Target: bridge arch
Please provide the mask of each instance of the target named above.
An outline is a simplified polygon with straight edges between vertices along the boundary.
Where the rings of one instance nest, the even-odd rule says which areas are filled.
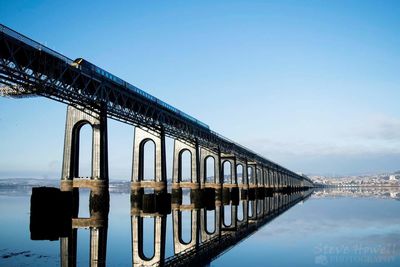
[[[273,187],[270,185],[272,185],[271,180],[271,173],[269,168],[267,168],[266,167],[264,176],[265,178],[265,185],[269,188]]]
[[[249,200],[248,205],[248,213],[247,215],[249,219],[255,219],[257,215],[257,200]]]
[[[182,210],[178,209],[172,209],[173,228],[174,250],[176,254],[181,252],[196,245],[198,242],[199,227],[198,220],[199,211],[194,209],[192,210]],[[190,220],[190,227],[183,227],[183,221],[188,221],[187,218],[183,218],[184,213],[186,215],[190,215],[191,219]],[[186,241],[183,235],[183,231],[190,231],[190,239]]]
[[[221,173],[222,175],[221,168],[221,157],[220,153],[213,150],[202,147],[200,147],[200,180],[202,188],[218,188],[222,186]]]
[[[156,245],[155,243],[156,239],[155,235],[156,227],[156,222],[155,217],[141,217],[139,220],[139,230],[138,228],[139,239],[142,242],[139,242],[139,252],[140,258],[144,261],[151,261],[155,256],[155,249]]]
[[[198,171],[198,161],[199,149],[197,143],[191,143],[185,142],[175,139],[174,142],[173,172],[172,183],[173,188],[198,188],[200,187]],[[190,175],[185,171],[190,171]],[[186,179],[190,176],[190,180]],[[186,165],[190,164],[190,166]]]
[[[245,183],[244,169],[243,165],[239,163],[239,164],[236,165],[236,169],[237,175],[238,184],[245,184],[246,182]]]
[[[222,209],[222,221],[223,227],[231,227],[236,226],[236,224],[238,213],[238,206],[232,204],[230,205],[224,205]]]
[[[71,172],[73,173],[73,177],[76,178],[86,176],[93,177],[92,162],[92,158],[93,148],[92,146],[90,151],[89,155],[85,155],[84,151],[81,149],[85,146],[82,146],[86,140],[82,140],[87,138],[87,131],[89,131],[92,139],[93,137],[93,131],[94,131],[92,123],[85,119],[76,122],[72,129],[72,141],[73,139],[71,150],[73,151],[71,156],[72,168]],[[85,160],[82,159],[88,159],[89,158],[89,162],[90,166],[88,172],[91,174],[87,175],[81,175],[84,172]],[[91,139],[91,143],[94,141]]]
[[[187,245],[192,243],[193,237],[192,231],[190,231],[193,225],[193,221],[192,210],[182,210],[179,214],[179,242],[184,245]]]
[[[216,183],[216,160],[214,156],[210,155],[209,155],[204,158],[204,172],[205,176],[204,179],[204,183]]]
[[[178,181],[181,182],[192,182],[193,177],[192,176],[192,165],[193,157],[191,151],[188,149],[182,149],[179,153],[179,162],[178,160],[179,168]]]
[[[244,209],[243,205],[243,201],[239,201],[238,207],[237,218],[238,222],[239,222],[243,221],[244,217],[244,214],[243,209]]]
[[[256,214],[257,216],[261,216],[263,214],[264,210],[264,199],[257,199],[256,202]]]
[[[247,223],[248,217],[249,201],[246,199],[242,199],[239,203],[237,210],[237,220],[238,224],[243,224]]]
[[[255,184],[255,172],[253,166],[248,166],[247,169],[248,183],[251,184]]]
[[[156,145],[153,139],[149,138],[146,138],[140,142],[139,149],[139,181],[156,181]]]
[[[266,188],[268,184],[267,178],[268,180],[267,172],[265,168],[263,168],[262,173],[263,180],[263,184]]]
[[[216,203],[215,207],[213,209],[207,210],[207,208],[203,208],[200,210],[201,214],[201,241],[203,242],[208,240],[216,236],[220,235],[221,231],[221,206]],[[210,226],[212,226],[212,229],[210,229]]]
[[[257,185],[262,185],[264,184],[263,180],[263,177],[262,172],[260,168],[256,168],[255,183]]]
[[[146,266],[158,263],[165,255],[166,222],[166,215],[160,215],[162,216],[157,215],[147,214],[143,216],[135,213],[131,215],[131,224],[132,246],[132,251],[133,265],[143,266],[146,265]],[[154,232],[151,237],[152,238],[148,238],[147,232],[144,231],[145,223],[153,229],[147,229]],[[146,251],[144,248],[145,245],[145,241],[150,241],[152,242],[150,251]]]
[[[232,171],[232,163],[228,160],[224,160],[222,164],[223,176],[223,183],[226,184],[231,184],[235,183]]]

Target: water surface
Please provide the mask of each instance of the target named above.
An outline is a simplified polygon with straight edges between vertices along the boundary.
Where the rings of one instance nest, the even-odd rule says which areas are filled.
[[[187,194],[182,197],[183,204],[173,204],[170,213],[162,216],[144,212],[139,208],[133,208],[130,193],[110,193],[110,207],[106,232],[106,266],[128,266],[134,264],[139,265],[134,252],[139,245],[134,240],[134,233],[140,229],[135,226],[135,221],[143,221],[143,255],[150,257],[156,254],[154,230],[161,224],[157,224],[156,220],[162,221],[165,233],[163,240],[164,246],[163,258],[172,262],[180,248],[174,242],[174,227],[178,227],[174,219],[180,213],[182,226],[181,233],[184,242],[196,241],[196,249],[187,249],[178,255],[190,257],[204,250],[203,244],[209,247],[216,246],[215,250],[220,249],[216,255],[211,255],[211,266],[394,266],[400,265],[400,194],[398,189],[382,189],[370,188],[361,190],[335,190],[316,191],[309,199],[305,193],[292,194],[290,199],[289,195],[275,194],[255,201],[241,198],[237,206],[231,201],[217,200],[209,207],[189,207],[190,199]],[[14,190],[2,189],[0,193],[0,266],[50,266],[61,265],[60,241],[30,241],[30,190],[18,193]],[[77,229],[77,250],[76,261],[78,266],[85,266],[90,264],[90,229]],[[80,217],[89,217],[90,213],[88,207],[89,191],[82,191],[80,198]],[[208,230],[211,234],[205,236],[203,229]],[[230,223],[235,216],[236,225]],[[192,233],[196,223],[198,228]]]

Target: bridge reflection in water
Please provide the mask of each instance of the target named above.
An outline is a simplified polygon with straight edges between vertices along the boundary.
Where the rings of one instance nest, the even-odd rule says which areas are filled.
[[[302,190],[285,193],[278,193],[260,194],[254,197],[249,196],[245,190],[232,192],[227,190],[222,191],[207,189],[191,191],[190,204],[182,204],[182,193],[173,196],[170,207],[165,207],[165,199],[168,195],[161,197],[154,194],[143,195],[132,198],[132,254],[134,266],[150,266],[154,265],[165,266],[184,266],[205,265],[233,246],[254,233],[260,228],[296,204],[308,198],[313,190]],[[154,252],[151,258],[144,256],[143,249],[146,238],[153,238],[143,233],[143,218],[152,218],[154,222]],[[174,255],[165,259],[166,223],[169,211],[172,215]],[[190,227],[183,227],[185,218],[190,221]],[[184,241],[183,235],[190,237]],[[145,201],[149,202],[153,205],[145,204]],[[188,216],[182,216],[186,212]]]
[[[217,190],[209,188],[200,190],[192,190],[189,195],[183,193],[179,191],[172,195],[166,191],[148,194],[143,191],[131,191],[131,212],[132,262],[133,266],[197,266],[206,265],[225,251],[254,233],[275,218],[298,203],[307,199],[311,194],[313,190],[297,190],[283,193],[271,192],[252,194],[245,190]],[[76,266],[77,256],[77,233],[79,228],[90,229],[90,266],[106,266],[106,260],[109,203],[109,194],[107,186],[91,187],[89,203],[90,209],[90,218],[78,218],[79,194],[72,189],[72,198],[67,199],[72,203],[72,217],[69,231],[60,235],[61,261],[61,266]],[[172,216],[172,230],[173,239],[174,256],[166,257],[167,216]],[[155,227],[149,231],[145,230],[147,224]],[[34,226],[31,217],[31,232],[33,237]],[[184,204],[182,200],[190,196],[190,201]],[[152,248],[148,248],[148,243],[152,244]],[[38,213],[32,210],[33,216]],[[33,193],[32,198],[32,206],[34,197]]]
[[[61,261],[61,266],[76,266],[77,245],[78,233],[77,229],[89,229],[90,233],[90,266],[106,266],[106,252],[108,223],[109,201],[108,186],[99,186],[91,188],[89,199],[89,206],[90,218],[84,218],[78,217],[79,205],[79,193],[77,189],[72,189],[73,194],[72,221],[72,226],[69,235],[60,238],[61,255],[60,253]]]

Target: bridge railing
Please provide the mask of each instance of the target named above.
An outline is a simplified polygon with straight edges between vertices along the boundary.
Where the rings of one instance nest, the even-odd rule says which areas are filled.
[[[68,64],[72,64],[73,60],[49,48],[43,45],[38,42],[31,39],[13,30],[2,24],[0,24],[0,32],[4,33],[14,38],[19,40],[28,45],[39,50],[40,51],[44,51],[62,60]]]

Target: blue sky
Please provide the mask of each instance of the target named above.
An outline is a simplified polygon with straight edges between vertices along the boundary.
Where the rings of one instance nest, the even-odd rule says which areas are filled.
[[[83,57],[210,125],[212,129],[295,171],[312,174],[352,174],[398,170],[400,159],[400,110],[398,103],[400,96],[400,3],[396,1],[136,1],[95,1],[1,1],[0,22],[72,58]],[[61,167],[66,105],[39,98],[20,100],[0,98],[0,177],[59,177]],[[132,127],[115,122],[109,122],[110,171],[113,178],[130,176],[131,165]]]

